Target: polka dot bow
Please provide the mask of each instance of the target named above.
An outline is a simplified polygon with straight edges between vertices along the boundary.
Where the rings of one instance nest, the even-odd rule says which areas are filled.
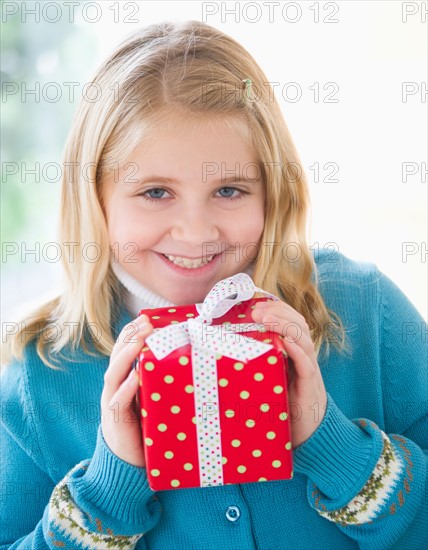
[[[255,286],[250,276],[244,273],[239,273],[228,278],[219,281],[210,291],[202,304],[197,304],[196,309],[204,322],[211,323],[213,318],[221,317],[239,302],[245,301],[251,299],[255,292],[259,292],[271,298],[276,301],[280,301],[278,297]]]

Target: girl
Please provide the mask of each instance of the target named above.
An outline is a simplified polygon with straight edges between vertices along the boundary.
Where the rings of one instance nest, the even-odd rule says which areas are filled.
[[[133,33],[104,63],[92,81],[103,90],[102,102],[81,102],[65,152],[61,231],[66,285],[62,294],[35,312],[9,341],[9,363],[2,378],[2,437],[3,454],[0,544],[2,548],[147,548],[152,549],[421,548],[427,545],[425,480],[426,476],[426,343],[419,333],[424,321],[401,291],[372,264],[354,262],[338,252],[311,255],[306,239],[306,221],[309,204],[307,182],[285,123],[262,70],[238,43],[210,26],[194,21],[183,24],[163,23]],[[282,299],[256,308],[253,317],[282,335],[291,322],[299,331],[295,338],[284,338],[292,369],[288,396],[299,412],[291,425],[295,472],[293,480],[154,492],[148,486],[136,400],[138,380],[131,366],[153,329],[139,309],[200,302],[217,281],[245,270],[257,285]],[[298,253],[288,254],[290,243]]]

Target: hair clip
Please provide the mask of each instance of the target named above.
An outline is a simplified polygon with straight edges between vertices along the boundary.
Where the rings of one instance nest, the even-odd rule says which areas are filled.
[[[244,79],[242,79],[242,82],[245,84],[247,96],[247,99],[252,99],[251,95],[252,87],[252,80],[248,78]]]

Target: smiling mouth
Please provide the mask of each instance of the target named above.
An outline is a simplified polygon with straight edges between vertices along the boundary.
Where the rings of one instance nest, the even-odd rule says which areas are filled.
[[[178,266],[190,269],[195,269],[207,264],[213,259],[215,255],[209,256],[202,258],[194,258],[194,259],[171,255],[165,254],[162,255],[168,259],[168,260]]]

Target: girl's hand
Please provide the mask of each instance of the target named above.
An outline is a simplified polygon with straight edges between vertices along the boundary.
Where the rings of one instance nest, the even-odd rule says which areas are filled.
[[[104,375],[104,388],[101,396],[102,430],[103,436],[110,450],[124,461],[139,467],[145,467],[145,462],[139,411],[135,401],[135,396],[139,386],[139,377],[131,365],[138,355],[145,342],[145,338],[152,332],[153,328],[146,315],[142,315],[133,322],[125,326],[120,334],[111,354],[109,366]]]
[[[290,360],[289,398],[293,449],[309,438],[317,428],[324,416],[327,399],[325,388],[307,323],[303,316],[286,303],[269,301],[270,302],[258,302],[253,310],[252,315],[255,322],[264,324],[266,328],[283,336],[284,345]]]

